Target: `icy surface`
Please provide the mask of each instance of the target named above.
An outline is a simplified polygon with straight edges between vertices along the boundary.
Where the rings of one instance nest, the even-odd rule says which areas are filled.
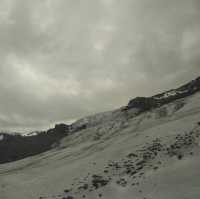
[[[200,191],[199,187],[200,183],[200,157],[200,93],[190,97],[179,100],[151,111],[145,112],[137,116],[137,110],[121,111],[120,109],[112,112],[102,113],[79,121],[74,124],[77,128],[86,125],[88,127],[63,139],[58,147],[45,153],[16,162],[0,165],[0,199],[73,199],[68,196],[70,196],[76,199],[84,198],[91,199],[101,198],[106,199],[184,199],[195,199],[200,198]]]

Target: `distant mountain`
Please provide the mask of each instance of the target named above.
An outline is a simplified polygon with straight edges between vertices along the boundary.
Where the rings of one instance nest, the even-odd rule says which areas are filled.
[[[56,127],[45,132],[36,132],[23,136],[19,134],[7,134],[3,133],[2,135],[0,132],[0,163],[3,163],[10,162],[22,159],[31,156],[39,154],[51,149],[54,146],[64,137],[68,135],[68,125],[61,124],[54,126]]]

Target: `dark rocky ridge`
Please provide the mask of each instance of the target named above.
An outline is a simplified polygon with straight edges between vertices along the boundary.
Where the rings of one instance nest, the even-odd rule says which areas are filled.
[[[0,164],[8,162],[10,162],[22,159],[31,156],[39,154],[49,150],[54,146],[59,143],[60,140],[64,137],[68,135],[69,131],[69,126],[64,124],[56,124],[55,128],[42,132],[38,132],[38,134],[37,135],[27,136],[23,136],[19,134],[13,134],[15,135],[2,133],[3,138],[4,139],[0,141]]]
[[[158,106],[157,102],[158,101],[151,97],[137,97],[135,98],[129,102],[127,108],[126,106],[126,110],[130,109],[135,108],[139,109],[141,111],[145,111],[149,110]]]
[[[55,127],[46,131],[37,132],[36,135],[35,135],[31,133],[27,134],[29,136],[24,136],[20,134],[16,134],[0,133],[0,136],[3,136],[3,138],[0,142],[0,164],[11,162],[23,159],[27,157],[37,155],[47,151],[50,150],[56,146],[58,146],[61,139],[75,132],[82,130],[86,128],[86,126],[84,125],[75,129],[72,125],[60,124],[56,124]]]
[[[163,93],[150,97],[137,97],[134,99],[130,100],[130,101],[125,109],[126,110],[132,109],[133,108],[137,108],[141,112],[153,109],[169,103],[179,99],[187,97],[196,93],[200,91],[200,77],[198,77],[198,78],[176,89],[167,91]]]

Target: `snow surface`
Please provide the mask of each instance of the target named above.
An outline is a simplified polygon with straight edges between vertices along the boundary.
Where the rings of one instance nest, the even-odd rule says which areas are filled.
[[[63,139],[58,147],[45,153],[16,162],[0,165],[0,199],[62,199],[72,195],[76,199],[84,198],[91,199],[101,198],[108,199],[193,199],[200,198],[200,168],[200,128],[199,124],[200,120],[200,93],[187,98],[182,99],[145,113],[136,116],[137,110],[121,111],[121,109],[111,112],[103,113],[80,120],[73,125],[77,126],[87,125],[87,129],[82,130]],[[145,159],[145,163],[141,163],[145,155],[153,149],[154,150],[151,158]],[[98,183],[98,187],[94,187],[94,178],[96,178]],[[127,169],[137,172],[133,175],[127,172]]]
[[[1,142],[4,138],[4,135],[0,135],[0,140]]]
[[[154,98],[159,100],[160,99],[164,99],[172,96],[176,96],[177,94],[181,94],[189,92],[186,90],[182,91],[178,90],[172,90],[170,91],[169,91],[163,94],[159,97],[156,97]]]
[[[155,99],[159,99],[168,98],[168,97],[177,95],[178,92],[175,90],[170,91],[165,93],[160,97],[155,97]]]

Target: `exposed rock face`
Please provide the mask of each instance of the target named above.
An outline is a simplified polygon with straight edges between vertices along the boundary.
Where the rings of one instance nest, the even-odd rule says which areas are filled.
[[[129,109],[136,108],[140,110],[140,112],[149,110],[163,105],[174,101],[179,99],[187,97],[196,93],[200,91],[200,77],[198,77],[198,78],[176,89],[172,90],[150,97],[138,97],[130,101],[127,106],[126,109]]]
[[[68,133],[70,129],[70,126],[65,124],[56,124],[54,129],[56,133],[57,132],[69,134]]]
[[[142,111],[146,111],[151,109],[157,106],[157,101],[153,98],[138,97],[130,101],[127,107],[128,109],[132,108],[136,108]]]

